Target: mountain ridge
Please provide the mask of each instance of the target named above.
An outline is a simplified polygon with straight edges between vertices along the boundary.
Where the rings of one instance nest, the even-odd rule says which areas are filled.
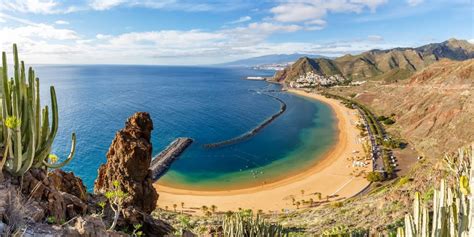
[[[428,66],[445,58],[458,61],[474,58],[474,45],[465,40],[450,39],[440,43],[433,43],[414,48],[396,48],[383,50],[377,49],[370,50],[356,55],[349,54],[333,59],[323,59],[319,58],[315,59],[307,57],[303,57],[299,59],[293,64],[283,70],[276,73],[273,79],[276,81],[286,83],[294,80],[305,73],[312,72],[324,76],[330,76],[337,73],[346,78],[355,81],[367,80],[372,78],[385,81],[405,79]],[[327,68],[330,64],[330,69]]]

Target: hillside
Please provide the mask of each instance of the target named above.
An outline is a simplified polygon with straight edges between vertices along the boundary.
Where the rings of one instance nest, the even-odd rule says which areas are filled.
[[[440,43],[435,43],[415,48],[397,48],[386,50],[373,50],[357,55],[346,55],[332,60],[328,59],[323,60],[319,59],[301,58],[291,66],[280,72],[275,75],[274,80],[287,83],[294,80],[304,73],[311,71],[324,76],[339,74],[347,79],[354,80],[354,81],[372,79],[382,81],[394,81],[408,78],[414,73],[442,59],[463,60],[474,58],[474,45],[464,40],[451,39]]]
[[[377,114],[389,116],[393,113],[396,123],[389,128],[391,132],[399,135],[413,144],[421,153],[431,157],[441,156],[443,152],[452,152],[458,147],[465,145],[474,140],[474,130],[468,128],[474,127],[474,59],[464,61],[443,60],[434,64],[415,74],[406,80],[389,84],[369,83],[359,87],[331,89],[334,93],[338,93],[346,96],[355,95],[355,99],[372,108]]]

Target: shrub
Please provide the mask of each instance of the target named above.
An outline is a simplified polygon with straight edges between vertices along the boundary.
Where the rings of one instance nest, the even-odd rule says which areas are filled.
[[[385,175],[384,177],[383,173],[379,172],[373,172],[373,171],[368,173],[366,178],[367,178],[368,181],[373,182],[380,182],[385,180]]]

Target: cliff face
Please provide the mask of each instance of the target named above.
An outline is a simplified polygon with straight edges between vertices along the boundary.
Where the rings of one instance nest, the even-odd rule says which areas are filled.
[[[474,83],[474,59],[464,61],[457,61],[443,60],[434,64],[415,74],[407,80],[385,85],[373,84],[360,87],[354,87],[343,90],[344,95],[357,94],[355,99],[369,106],[379,115],[386,115],[395,114],[396,123],[389,127],[393,132],[412,142],[419,151],[431,157],[440,157],[446,152],[453,152],[458,148],[470,143],[474,140]]]
[[[125,206],[132,206],[146,213],[150,213],[155,209],[158,196],[152,184],[153,183],[151,174],[150,165],[152,157],[152,145],[150,141],[153,124],[148,113],[141,112],[135,114],[128,119],[124,128],[117,132],[107,154],[107,163],[100,166],[97,178],[95,182],[94,191],[97,193],[104,193],[113,189],[113,181],[119,181],[121,190],[129,194],[129,196],[125,202]]]
[[[451,39],[441,43],[431,44],[416,48],[398,48],[387,50],[373,50],[357,55],[346,55],[333,60],[329,59],[318,59],[302,58],[289,67],[275,75],[274,80],[287,83],[308,72],[313,72],[325,76],[329,76],[339,74],[348,79],[357,80],[365,80],[369,79],[382,80],[395,80],[406,79],[414,73],[442,59],[463,60],[474,58],[474,45],[464,40]]]

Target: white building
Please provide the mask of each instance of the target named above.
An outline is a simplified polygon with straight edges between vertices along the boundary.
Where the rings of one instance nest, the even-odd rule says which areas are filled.
[[[335,75],[329,76],[329,77],[317,74],[313,72],[307,72],[306,74],[302,75],[301,75],[294,81],[290,82],[290,87],[295,88],[306,88],[310,87],[329,86],[340,84],[346,81],[346,79],[340,75]]]

